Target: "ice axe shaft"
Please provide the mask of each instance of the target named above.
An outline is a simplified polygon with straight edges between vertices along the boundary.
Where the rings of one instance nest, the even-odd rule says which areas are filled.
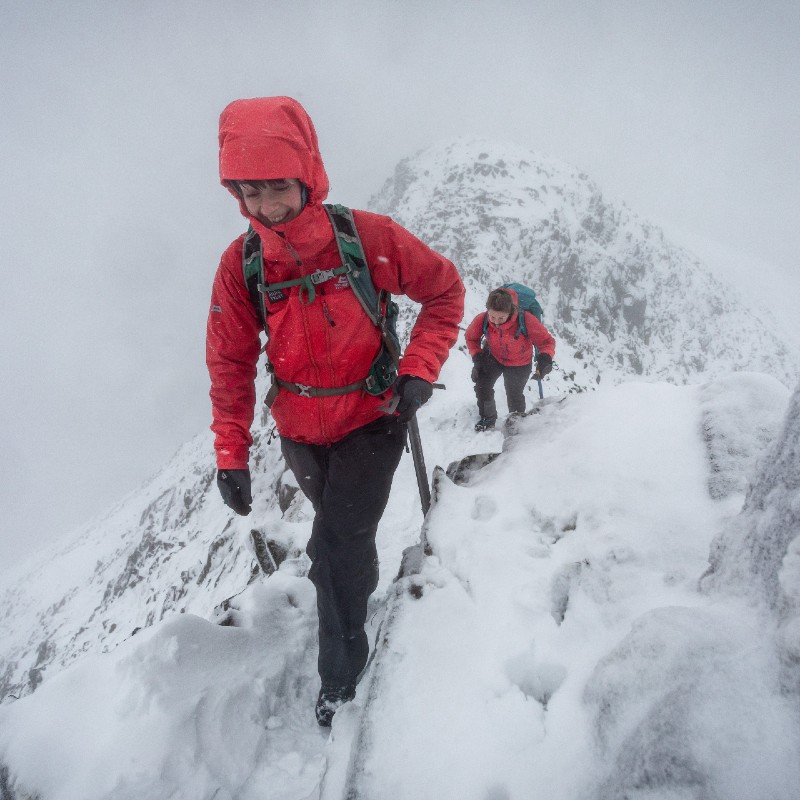
[[[422,510],[424,515],[427,515],[431,504],[431,492],[424,460],[419,430],[418,422],[416,416],[412,416],[406,423],[410,448],[414,465],[419,491]]]
[[[538,385],[538,389],[539,399],[543,399],[543,387],[542,376],[538,368],[533,372],[533,376],[536,381]]]
[[[427,474],[416,415],[413,415],[405,424],[419,490],[421,505],[423,514],[427,515],[431,502],[431,492]],[[401,396],[395,394],[390,400],[380,407],[381,412],[394,415]],[[432,383],[434,389],[446,389],[445,385],[440,383]]]

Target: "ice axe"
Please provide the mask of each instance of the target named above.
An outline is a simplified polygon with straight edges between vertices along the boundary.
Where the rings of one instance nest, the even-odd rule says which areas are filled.
[[[533,376],[538,385],[539,399],[543,399],[543,377],[539,370],[538,366],[533,372]],[[553,370],[558,370],[558,365],[553,362],[552,366]]]
[[[431,492],[426,469],[417,419],[415,414],[404,424],[408,434],[409,448],[411,452],[419,491],[423,515],[427,515],[431,504]],[[386,403],[379,408],[382,412],[393,415],[399,402],[399,396],[394,396]],[[434,389],[446,389],[445,385],[440,383],[433,383]]]
[[[415,414],[405,424],[407,429],[410,449],[411,451],[420,497],[423,515],[427,515],[431,504],[431,493],[421,443],[418,422]]]

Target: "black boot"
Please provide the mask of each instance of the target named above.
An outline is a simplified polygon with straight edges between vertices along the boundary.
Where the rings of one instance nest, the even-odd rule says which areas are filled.
[[[478,432],[494,429],[496,420],[484,418],[482,416],[476,424],[474,429]]]
[[[318,724],[323,727],[330,727],[335,713],[343,704],[353,699],[355,695],[355,687],[350,686],[337,688],[325,687],[321,688],[315,709],[315,713]]]

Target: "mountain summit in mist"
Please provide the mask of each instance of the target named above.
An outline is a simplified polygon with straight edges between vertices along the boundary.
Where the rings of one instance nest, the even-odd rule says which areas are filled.
[[[597,184],[574,168],[514,145],[474,139],[461,139],[430,148],[402,162],[370,204],[373,210],[390,215],[456,263],[468,287],[467,320],[483,309],[487,290],[511,280],[535,287],[545,311],[544,321],[559,341],[556,357],[567,390],[585,390],[632,374],[649,379],[683,383],[741,370],[765,371],[792,387],[800,375],[800,361],[770,319],[715,276],[688,251],[670,243],[661,230],[638,217],[624,205],[607,201]]]

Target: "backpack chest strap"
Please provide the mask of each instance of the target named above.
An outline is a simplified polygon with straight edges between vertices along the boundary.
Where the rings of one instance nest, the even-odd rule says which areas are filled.
[[[300,300],[306,305],[310,305],[314,300],[316,296],[315,286],[325,282],[339,275],[345,274],[350,271],[350,266],[342,266],[327,270],[318,270],[301,278],[270,284],[258,283],[258,291],[262,294],[267,294],[269,291],[300,286],[299,294]]]

